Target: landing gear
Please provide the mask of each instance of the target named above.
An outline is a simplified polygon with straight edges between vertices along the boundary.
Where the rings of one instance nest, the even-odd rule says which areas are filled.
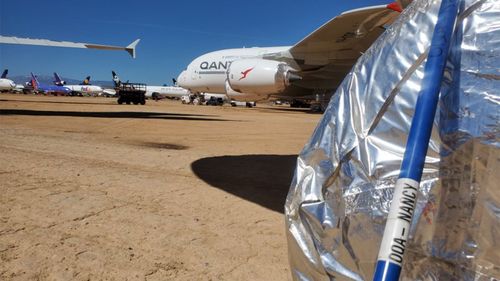
[[[291,103],[290,102],[290,107],[295,108],[308,108],[312,105],[306,102],[301,100],[293,99]]]
[[[315,103],[311,105],[311,109],[314,113],[315,112],[323,113],[326,109],[328,105],[329,99],[328,99],[326,94],[324,93],[319,93],[321,94],[316,94],[316,96]]]

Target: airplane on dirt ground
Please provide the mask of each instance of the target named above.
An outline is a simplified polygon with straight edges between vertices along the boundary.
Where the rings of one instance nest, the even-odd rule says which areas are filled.
[[[220,50],[204,54],[194,59],[178,77],[178,85],[194,93],[209,92],[227,94],[231,99],[245,101],[257,101],[267,99],[272,96],[288,99],[328,100],[332,94],[358,59],[399,15],[402,9],[398,2],[387,5],[367,7],[344,12],[326,23],[297,43],[293,46],[240,48]]]
[[[190,94],[190,92],[184,88],[176,86],[153,86],[147,85],[146,90],[145,97],[157,100],[157,99],[168,98],[180,98],[186,96]],[[119,86],[121,82],[120,78],[118,76],[115,71],[112,71],[113,81],[115,86]]]
[[[67,95],[71,93],[71,89],[67,87],[63,86],[53,85],[47,85],[39,83],[39,82],[36,76],[32,73],[31,72],[31,77],[32,77],[31,81],[29,83],[32,88],[35,92],[37,92],[45,94],[62,95]]]
[[[9,69],[5,69],[1,76],[0,81],[0,91],[10,91],[15,89],[16,88],[16,84],[11,80],[7,78],[8,70]]]
[[[102,93],[103,89],[99,86],[90,84],[90,76],[88,76],[83,80],[81,84],[77,85],[67,85],[66,82],[61,79],[58,74],[54,72],[54,77],[55,79],[54,84],[58,86],[64,86],[70,89],[72,95],[98,95]]]

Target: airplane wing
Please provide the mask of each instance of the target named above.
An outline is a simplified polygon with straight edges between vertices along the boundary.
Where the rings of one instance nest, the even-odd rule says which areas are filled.
[[[334,18],[310,34],[292,47],[289,51],[294,60],[294,64],[300,69],[298,74],[304,79],[293,84],[299,87],[313,89],[313,88],[334,89],[336,88],[358,59],[384,31],[386,26],[392,23],[399,16],[400,6],[393,4],[385,6],[376,6],[347,11]]]
[[[60,47],[79,48],[86,48],[108,50],[126,50],[134,59],[136,56],[136,45],[139,43],[140,39],[136,40],[127,46],[126,47],[106,45],[101,45],[89,43],[79,43],[64,41],[54,41],[45,39],[41,39],[21,38],[16,37],[0,36],[0,43],[9,44],[33,45],[44,46]]]

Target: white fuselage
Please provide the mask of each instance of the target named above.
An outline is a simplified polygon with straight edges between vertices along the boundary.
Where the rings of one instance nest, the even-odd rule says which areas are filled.
[[[104,90],[103,88],[103,92],[99,95],[108,96],[114,96],[116,95],[116,91],[115,89],[105,88]]]
[[[99,94],[103,92],[103,90],[100,86],[92,85],[63,85],[68,88],[73,92],[75,92],[83,94]]]
[[[0,90],[4,91],[13,90],[16,86],[16,85],[12,80],[5,78],[0,78]]]
[[[156,96],[158,98],[162,98],[166,97],[171,98],[179,98],[190,94],[189,90],[186,89],[181,87],[173,86],[146,86],[146,94],[145,94],[147,98],[151,98]]]
[[[24,92],[22,91],[26,88],[22,85],[17,84],[13,90],[17,92]]]
[[[202,93],[199,95],[202,95],[205,100],[208,100],[213,97],[216,98],[221,98],[225,101],[227,101],[229,100],[227,95],[226,94],[214,93]]]
[[[290,47],[286,46],[284,47],[271,47],[263,48],[259,47],[249,48],[229,49],[212,52],[203,55],[193,60],[187,67],[178,77],[177,81],[178,85],[195,93],[207,92],[225,94],[229,95],[232,98],[240,98],[245,94],[228,92],[226,88],[227,72],[231,63],[236,60],[261,58],[266,54],[286,52]]]
[[[177,79],[178,85],[189,90],[194,93],[206,92],[223,93],[236,100],[256,101],[268,98],[273,95],[294,98],[300,98],[324,95],[332,96],[332,90],[336,89],[357,60],[371,45],[374,40],[399,16],[400,8],[389,5],[379,5],[347,11],[338,16],[333,18],[292,46],[274,47],[260,47],[219,50],[202,55],[192,61]]]

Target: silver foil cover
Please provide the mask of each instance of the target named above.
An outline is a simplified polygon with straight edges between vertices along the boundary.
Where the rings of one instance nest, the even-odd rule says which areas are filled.
[[[296,170],[285,205],[289,259],[294,280],[368,280],[372,278],[395,182],[398,176],[417,97],[421,85],[426,57],[441,1],[415,0],[360,59],[334,94],[324,115],[310,139],[298,157]],[[402,273],[401,280],[500,280],[500,49],[500,0],[462,0],[440,95],[440,99],[430,142]]]

